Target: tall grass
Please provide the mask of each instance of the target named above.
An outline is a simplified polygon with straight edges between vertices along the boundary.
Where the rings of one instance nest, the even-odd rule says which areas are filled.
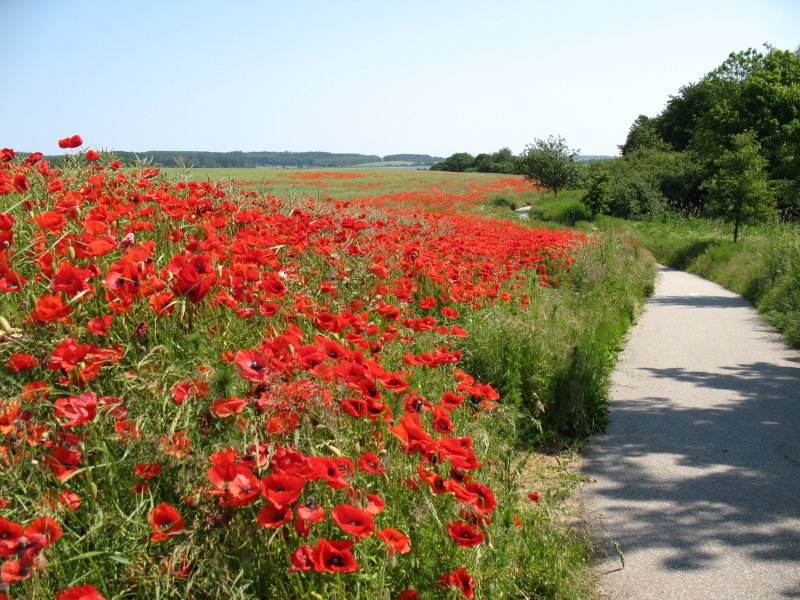
[[[524,436],[528,442],[544,442],[550,440],[579,439],[601,429],[606,421],[608,379],[625,332],[637,316],[645,296],[652,292],[655,270],[652,260],[636,246],[612,236],[599,243],[584,247],[576,256],[569,281],[556,289],[543,290],[534,285],[529,289],[531,304],[525,312],[498,306],[485,310],[475,317],[470,336],[464,345],[465,359],[468,370],[501,390],[506,402],[520,406],[525,416]]]

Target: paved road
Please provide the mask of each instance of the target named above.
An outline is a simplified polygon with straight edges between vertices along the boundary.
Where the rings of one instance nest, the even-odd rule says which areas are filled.
[[[582,502],[599,547],[598,555],[608,557],[598,565],[604,590],[613,599],[721,599],[800,598],[800,353],[790,350],[745,300],[706,280],[663,267],[656,292],[630,336],[613,378],[610,426],[605,434],[594,441],[584,460],[584,470],[591,482],[583,485]],[[626,565],[622,570],[612,540],[618,543]]]
[[[531,207],[530,205],[527,206],[515,209],[515,213],[521,218],[528,218]]]

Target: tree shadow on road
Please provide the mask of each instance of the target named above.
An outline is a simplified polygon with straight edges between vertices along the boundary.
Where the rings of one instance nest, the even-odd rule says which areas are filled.
[[[710,569],[732,547],[755,560],[779,563],[797,573],[797,585],[783,590],[783,597],[800,597],[800,366],[794,358],[777,364],[758,362],[736,365],[715,373],[679,368],[651,368],[638,370],[641,375],[673,381],[676,389],[690,385],[708,390],[708,401],[690,408],[663,397],[613,401],[611,424],[601,443],[586,453],[584,471],[603,482],[616,482],[592,489],[591,493],[607,501],[607,518],[615,523],[613,534],[624,552],[642,548],[659,549],[665,569],[683,571]],[[646,455],[659,457],[657,472],[643,470],[635,458]]]

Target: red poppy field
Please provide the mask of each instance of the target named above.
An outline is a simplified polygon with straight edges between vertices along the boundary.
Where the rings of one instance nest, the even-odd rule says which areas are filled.
[[[59,169],[36,154],[22,157],[5,148],[0,155],[0,523],[1,598],[387,598],[534,598],[517,580],[542,521],[536,488],[521,488],[511,444],[520,408],[504,401],[503,389],[467,370],[472,331],[490,310],[524,320],[530,304],[570,286],[574,257],[593,242],[570,231],[541,230],[475,214],[474,205],[489,193],[528,186],[514,177],[460,194],[424,190],[370,196],[361,190],[348,199],[270,196],[239,186],[169,179],[151,167],[131,169],[93,150],[73,151]],[[78,148],[83,141],[77,135],[61,141],[66,148]]]

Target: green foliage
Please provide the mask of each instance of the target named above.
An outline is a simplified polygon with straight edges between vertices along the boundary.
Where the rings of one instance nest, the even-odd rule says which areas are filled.
[[[694,165],[686,153],[641,149],[630,151],[626,156],[599,163],[593,163],[588,167],[593,178],[607,172],[610,181],[606,184],[608,209],[598,212],[625,218],[641,219],[646,215],[656,215],[664,213],[668,209],[685,214],[692,214],[699,211],[700,199],[696,190],[698,186]],[[602,203],[602,194],[597,201]]]
[[[610,207],[610,201],[609,184],[610,178],[607,171],[601,169],[591,177],[589,188],[581,200],[590,211],[593,217],[598,214],[608,214]]]
[[[507,208],[513,211],[517,209],[518,206],[515,200],[510,200],[504,196],[498,196],[491,199],[490,202],[491,206],[498,208]]]
[[[662,139],[657,130],[655,120],[641,114],[634,122],[630,129],[625,142],[620,148],[620,151],[623,156],[627,155],[633,151],[638,149],[665,151],[670,149],[669,144]]]
[[[665,170],[652,170],[645,164],[645,173],[611,172],[612,188],[616,188],[613,214],[630,218],[661,211],[663,206],[685,214],[701,214],[707,207],[709,215],[736,215],[737,189],[732,180],[732,172],[721,173],[722,166],[732,164],[731,152],[744,152],[736,147],[737,136],[748,135],[764,162],[755,170],[762,174],[755,179],[766,179],[778,198],[777,208],[782,219],[797,220],[800,216],[799,183],[800,179],[800,55],[767,46],[764,54],[753,49],[731,54],[725,62],[697,82],[682,87],[676,96],[671,97],[665,109],[655,118],[641,116],[636,119],[621,150],[625,159],[643,151],[666,155],[677,152],[684,164],[680,169],[678,163]],[[751,193],[760,195],[768,205],[770,192],[757,192],[753,186],[762,186],[750,178]],[[752,218],[768,218],[772,211],[752,211]],[[745,215],[752,200],[746,202],[742,218],[751,218]],[[721,210],[721,204],[730,208]]]
[[[453,154],[444,161],[436,163],[431,166],[431,170],[435,170],[457,172],[463,172],[475,166],[475,157],[468,153],[463,152]]]
[[[756,138],[755,131],[732,135],[731,143],[732,149],[724,151],[721,157],[715,161],[715,173],[701,185],[708,193],[708,202],[707,211],[711,214],[734,222],[733,241],[737,241],[741,224],[764,222],[775,213],[775,195],[769,184],[766,172],[767,159],[761,154],[761,147]]]
[[[519,165],[520,171],[528,179],[535,182],[556,195],[561,190],[576,184],[580,174],[580,170],[575,160],[578,151],[569,148],[561,136],[555,137],[551,135],[547,140],[535,139],[534,143],[527,146],[525,151],[521,156]]]
[[[431,170],[459,172],[476,172],[512,174],[519,173],[518,166],[518,160],[509,148],[503,148],[492,154],[481,153],[474,157],[467,153],[455,153],[444,161],[433,164]]]

